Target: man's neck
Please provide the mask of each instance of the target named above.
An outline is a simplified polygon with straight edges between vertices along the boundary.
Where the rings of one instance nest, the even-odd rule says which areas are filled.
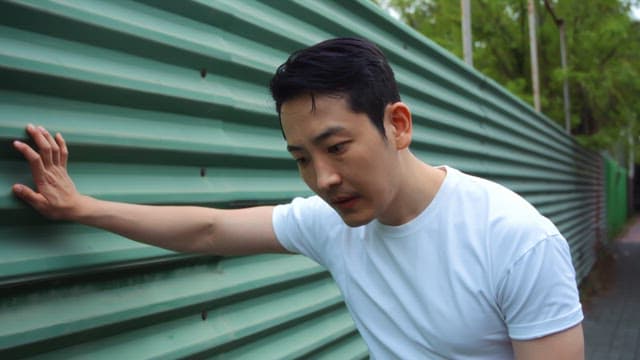
[[[443,182],[446,176],[446,172],[445,168],[438,168],[430,166],[417,158],[412,153],[407,153],[401,168],[401,183],[393,206],[396,210],[392,219],[379,220],[388,225],[400,225],[408,222],[415,218],[427,208],[435,197]]]

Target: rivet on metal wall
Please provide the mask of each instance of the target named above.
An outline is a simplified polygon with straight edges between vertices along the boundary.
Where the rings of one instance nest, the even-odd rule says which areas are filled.
[[[206,168],[201,168],[200,171],[200,176],[202,177],[206,176]]]
[[[200,74],[202,78],[205,78],[207,74],[207,70],[204,68],[200,70]]]
[[[202,311],[201,316],[202,320],[207,320],[208,314],[206,310],[204,311]]]

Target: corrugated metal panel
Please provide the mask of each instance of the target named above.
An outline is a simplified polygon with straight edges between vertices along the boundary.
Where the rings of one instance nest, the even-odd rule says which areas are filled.
[[[629,189],[628,184],[628,171],[614,160],[610,158],[605,158],[605,188],[607,203],[606,202],[607,214],[607,226],[610,238],[614,238],[622,231],[628,216],[627,214],[628,206],[627,202]]]
[[[266,85],[275,69],[291,51],[333,36],[356,35],[372,39],[387,53],[399,80],[403,99],[413,108],[415,122],[414,152],[431,164],[447,164],[503,183],[526,197],[557,224],[569,241],[580,279],[593,266],[593,245],[606,234],[601,156],[582,149],[556,126],[491,81],[403,25],[391,20],[367,1],[151,1],[73,1],[21,0],[0,2],[0,144],[8,150],[13,139],[23,137],[25,123],[41,124],[64,133],[72,152],[70,170],[81,192],[105,199],[156,204],[191,204],[226,207],[278,202],[308,193],[285,149]],[[368,354],[332,282],[323,268],[300,256],[262,256],[224,259],[177,254],[129,241],[118,236],[78,225],[45,221],[9,194],[13,182],[29,182],[28,165],[14,152],[0,152],[0,312],[0,356],[79,357],[89,352],[96,358],[196,357],[295,358],[366,358]]]

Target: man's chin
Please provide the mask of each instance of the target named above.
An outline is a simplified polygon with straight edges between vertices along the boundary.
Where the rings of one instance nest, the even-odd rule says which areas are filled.
[[[341,217],[344,223],[348,226],[353,228],[365,225],[369,223],[373,220],[373,218],[365,217],[349,216],[352,214],[340,214]]]

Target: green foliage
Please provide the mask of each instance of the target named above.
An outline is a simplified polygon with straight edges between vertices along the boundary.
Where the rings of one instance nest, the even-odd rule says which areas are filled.
[[[640,103],[636,99],[640,93],[640,22],[629,17],[631,5],[639,5],[637,0],[549,0],[557,17],[563,19],[565,25],[568,60],[568,71],[561,68],[559,31],[556,23],[542,0],[536,0],[537,28],[542,111],[560,125],[564,126],[563,80],[568,79],[570,88],[572,133],[576,134],[579,141],[587,146],[601,150],[618,148],[621,143],[626,145],[629,131],[634,131],[633,136],[636,140],[640,134]],[[527,0],[471,0],[474,67],[496,81],[527,102],[533,103],[531,77],[527,7]],[[385,7],[394,9],[406,23],[454,54],[462,58],[461,9],[460,0],[373,0]]]

